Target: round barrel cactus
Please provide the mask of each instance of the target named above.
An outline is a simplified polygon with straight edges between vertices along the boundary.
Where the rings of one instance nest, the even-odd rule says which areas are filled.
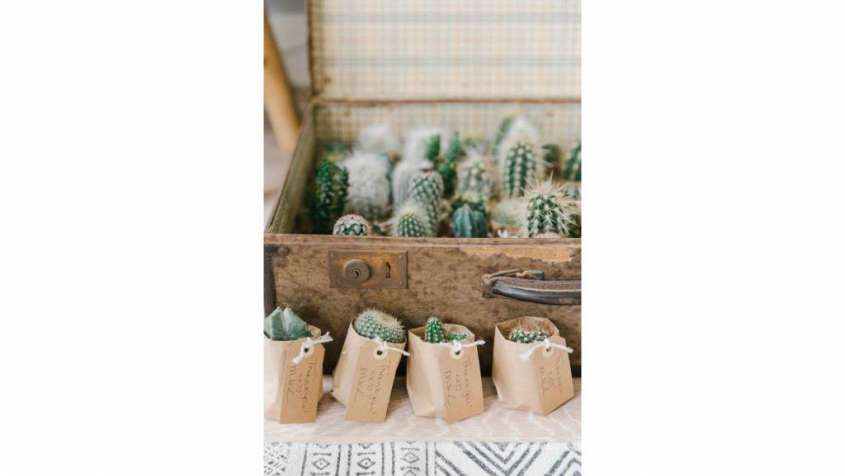
[[[335,223],[333,230],[333,235],[360,236],[367,236],[371,234],[371,224],[363,217],[356,214],[347,214],[338,219]]]
[[[428,237],[436,235],[430,224],[425,211],[414,202],[409,202],[400,208],[393,220],[392,227],[392,235],[400,237]]]
[[[386,342],[393,343],[400,343],[405,341],[405,335],[403,325],[398,319],[391,315],[375,309],[367,309],[358,315],[353,322],[354,329],[360,335],[367,338],[375,338],[377,337]]]
[[[543,331],[539,330],[527,330],[521,327],[515,327],[510,333],[508,337],[510,341],[521,343],[531,343],[545,340],[549,335]]]
[[[487,219],[486,208],[483,201],[475,195],[467,194],[457,199],[453,204],[453,209],[451,217],[451,227],[455,237],[474,237],[478,238],[487,236]]]
[[[578,202],[565,198],[560,187],[549,181],[540,182],[530,190],[526,198],[527,203],[525,229],[527,236],[532,237],[547,233],[556,233],[561,236],[570,237],[580,237],[580,213]]]

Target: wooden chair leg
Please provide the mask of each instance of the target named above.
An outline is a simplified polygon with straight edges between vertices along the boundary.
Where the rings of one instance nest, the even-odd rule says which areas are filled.
[[[272,33],[266,14],[264,20],[264,100],[265,110],[280,148],[289,153],[293,151],[299,134],[300,122],[294,106],[292,94],[279,51]]]

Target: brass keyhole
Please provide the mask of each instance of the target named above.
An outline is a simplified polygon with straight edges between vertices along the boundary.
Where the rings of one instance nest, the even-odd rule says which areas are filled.
[[[370,278],[371,272],[367,263],[359,259],[351,259],[344,266],[344,278],[349,281],[354,282],[362,282],[367,280]]]

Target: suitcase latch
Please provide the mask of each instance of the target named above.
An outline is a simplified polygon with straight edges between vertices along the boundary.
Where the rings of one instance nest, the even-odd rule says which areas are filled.
[[[353,251],[329,251],[329,275],[331,288],[387,289],[407,287],[407,252],[379,252]]]

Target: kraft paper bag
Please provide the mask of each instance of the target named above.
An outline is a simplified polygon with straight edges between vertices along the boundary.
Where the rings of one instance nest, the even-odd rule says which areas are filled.
[[[450,423],[480,414],[484,411],[482,384],[477,345],[482,345],[484,341],[475,341],[474,335],[464,326],[452,324],[443,324],[446,332],[465,333],[468,337],[461,342],[436,344],[425,342],[423,338],[425,329],[421,327],[410,330],[408,336],[410,356],[408,360],[406,381],[408,393],[415,416],[440,417]]]
[[[320,329],[309,325],[312,336],[289,341],[275,341],[265,337],[265,379],[274,390],[274,395],[266,409],[266,416],[281,423],[300,423],[313,422],[316,418],[318,403],[322,395],[322,369],[325,350],[322,344],[332,340],[329,336],[320,336]]]
[[[355,331],[354,326],[350,323],[341,354],[333,374],[333,383],[332,396],[346,406],[345,420],[368,422],[380,422],[385,420],[391,392],[397,368],[402,355],[408,355],[404,350],[405,343],[388,343],[364,337]]]
[[[520,410],[524,410],[546,415],[574,397],[574,389],[569,358],[570,350],[566,345],[558,330],[550,320],[537,317],[523,317],[498,323],[495,328],[492,375],[499,401],[506,407]],[[527,344],[510,341],[507,337],[512,329],[519,326],[532,330],[542,330],[551,336],[546,341]]]

